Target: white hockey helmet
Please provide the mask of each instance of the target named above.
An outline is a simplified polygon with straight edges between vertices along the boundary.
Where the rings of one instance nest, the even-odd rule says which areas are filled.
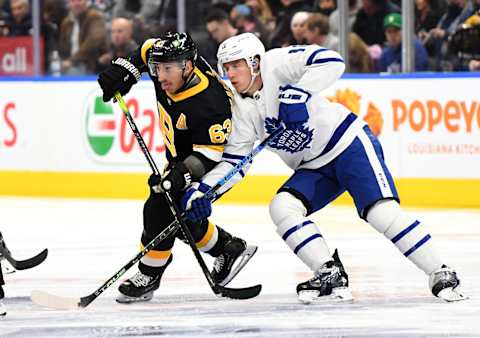
[[[252,33],[243,33],[227,39],[220,44],[217,54],[218,64],[218,69],[221,75],[226,76],[223,68],[223,64],[237,60],[244,59],[251,70],[252,75],[259,75],[254,72],[254,68],[256,65],[255,57],[259,55],[260,59],[265,53],[265,48],[262,42]]]

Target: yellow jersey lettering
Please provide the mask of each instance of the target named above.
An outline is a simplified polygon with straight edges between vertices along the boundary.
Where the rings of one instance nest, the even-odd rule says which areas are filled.
[[[228,138],[231,132],[231,121],[230,119],[226,119],[223,123],[223,125],[219,124],[215,124],[213,125],[209,128],[209,132],[210,138],[212,143],[216,144],[220,143],[224,143]]]
[[[157,104],[160,117],[160,128],[164,142],[171,155],[176,158],[177,154],[176,149],[174,143],[174,130],[172,120],[168,113],[157,100]]]

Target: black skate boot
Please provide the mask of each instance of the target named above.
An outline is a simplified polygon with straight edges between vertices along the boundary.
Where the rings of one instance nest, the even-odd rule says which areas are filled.
[[[224,286],[228,284],[241,270],[255,253],[257,250],[257,246],[247,246],[246,242],[240,238],[232,237],[225,245],[223,252],[215,259],[212,271],[211,272],[214,282],[219,285]]]
[[[460,281],[457,277],[456,273],[453,269],[446,266],[447,265],[442,265],[442,267],[431,274],[429,278],[429,284],[431,291],[433,295],[444,300],[448,302],[452,302],[457,301],[468,299],[469,298],[465,296],[456,288],[460,285]]]
[[[131,303],[149,301],[153,298],[154,291],[158,289],[160,285],[161,278],[165,270],[172,260],[172,254],[164,267],[157,275],[153,276],[148,275],[143,273],[139,271],[133,276],[125,281],[120,285],[118,289],[121,294],[115,299],[119,303],[127,304]]]
[[[5,316],[7,312],[6,313],[6,309],[3,303],[4,293],[2,285],[0,283],[0,316]]]
[[[314,274],[315,276],[311,279],[297,285],[297,292],[299,301],[306,304],[314,302],[319,302],[327,300],[332,301],[349,301],[353,300],[352,294],[348,288],[348,276],[339,258],[337,250],[336,249],[332,257],[334,260],[326,263],[319,268]]]

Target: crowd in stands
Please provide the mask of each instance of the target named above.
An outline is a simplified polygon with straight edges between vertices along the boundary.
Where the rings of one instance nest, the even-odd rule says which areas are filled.
[[[51,72],[51,54],[59,55],[61,60],[61,73],[68,75],[95,74],[105,68],[113,58],[125,56],[139,46],[147,38],[157,36],[167,30],[176,30],[177,1],[170,0],[42,0],[40,29],[45,43],[45,69],[47,74]],[[314,43],[335,50],[339,49],[339,13],[336,0],[206,0],[197,2],[186,1],[188,30],[198,42],[201,53],[211,64],[216,65],[216,48],[224,40],[239,33],[253,32],[266,44],[267,49],[291,45]],[[480,0],[415,0],[414,42],[416,71],[480,71]],[[361,73],[384,72],[396,73],[401,71],[402,55],[401,49],[402,33],[401,0],[348,0],[349,48],[350,72]],[[27,0],[0,0],[0,39],[4,36],[27,36],[32,34],[31,2]]]

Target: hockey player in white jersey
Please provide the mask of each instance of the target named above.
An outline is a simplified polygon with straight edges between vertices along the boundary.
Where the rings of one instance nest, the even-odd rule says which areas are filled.
[[[405,256],[429,276],[429,286],[434,295],[448,301],[466,299],[457,288],[460,282],[454,270],[446,265],[433,248],[433,240],[419,219],[402,211],[393,179],[385,163],[381,145],[364,121],[340,104],[330,102],[319,93],[334,83],[344,73],[344,62],[338,53],[316,45],[284,47],[265,52],[264,45],[252,34],[246,33],[228,39],[221,44],[218,51],[219,70],[228,76],[235,90],[235,102],[233,112],[233,122],[235,126],[224,152],[222,161],[197,184],[188,190],[182,200],[183,207],[188,210],[187,216],[192,219],[206,218],[211,212],[211,203],[201,195],[234,166],[236,162],[251,151],[255,141],[263,139],[280,125],[287,127],[282,134],[268,145],[269,150],[275,152],[295,172],[278,191],[270,203],[270,214],[278,233],[290,248],[313,272],[313,278],[296,286],[299,300],[306,303],[328,299],[351,300],[352,296],[348,288],[348,277],[336,251],[332,254],[316,224],[307,217],[324,207],[346,191],[353,197],[359,216],[390,240]],[[235,176],[221,191],[225,191],[245,176],[244,171]]]

